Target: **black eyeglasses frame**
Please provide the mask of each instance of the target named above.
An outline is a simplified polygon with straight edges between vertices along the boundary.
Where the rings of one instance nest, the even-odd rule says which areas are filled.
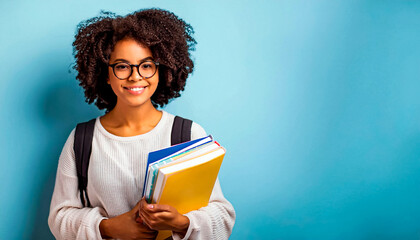
[[[156,73],[158,70],[159,64],[160,63],[152,60],[145,60],[147,61],[143,61],[136,65],[135,64],[131,64],[124,62],[119,62],[111,64],[108,64],[108,66],[112,68],[113,72],[115,77],[121,80],[125,80],[129,78],[133,73],[133,67],[136,67],[137,69],[138,74],[144,79],[148,79],[153,77]],[[141,75],[139,68],[139,66],[146,62],[151,62],[155,64],[156,66],[155,72],[149,77],[145,77]],[[115,72],[115,68],[114,68],[117,64],[121,64],[119,63],[124,63],[130,66],[131,71],[128,77],[126,78],[119,78]]]

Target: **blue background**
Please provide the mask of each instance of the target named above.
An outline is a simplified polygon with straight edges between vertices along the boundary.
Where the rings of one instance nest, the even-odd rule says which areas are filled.
[[[196,68],[182,97],[167,105],[166,111],[193,119],[215,136],[228,151],[219,176],[225,196],[233,203],[238,215],[231,239],[420,239],[420,233],[420,30],[420,1],[221,1],[103,1],[20,1],[0,2],[0,55],[0,94],[1,198],[0,225],[1,239],[53,239],[46,224],[59,154],[68,135],[77,123],[103,114],[84,102],[83,93],[70,69],[73,59],[71,46],[78,22],[97,15],[102,8],[123,15],[142,8],[157,7],[171,10],[192,25],[196,31],[197,49],[194,55]]]

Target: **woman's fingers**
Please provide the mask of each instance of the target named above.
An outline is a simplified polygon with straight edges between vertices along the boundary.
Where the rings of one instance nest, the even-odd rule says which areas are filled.
[[[153,229],[151,224],[150,221],[149,217],[145,212],[141,211],[140,211],[140,216],[143,223],[144,224],[150,228],[151,229]]]
[[[142,208],[149,213],[164,212],[170,212],[172,210],[170,206],[168,205],[153,204],[149,204],[145,203],[146,204],[143,204]]]
[[[136,205],[136,206],[131,209],[130,212],[130,213],[134,214],[138,211],[139,211],[141,203],[141,201],[139,201]]]
[[[151,212],[170,212],[171,210],[169,205],[150,204],[147,207],[147,209]]]

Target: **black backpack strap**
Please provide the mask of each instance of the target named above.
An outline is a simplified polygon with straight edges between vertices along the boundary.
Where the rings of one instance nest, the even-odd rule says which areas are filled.
[[[172,128],[171,139],[171,145],[175,145],[181,143],[192,140],[191,139],[191,131],[192,121],[178,116],[175,116]]]
[[[89,199],[87,195],[88,170],[93,138],[94,127],[96,119],[93,119],[89,121],[77,124],[75,133],[74,144],[74,148],[78,181],[78,185],[80,193],[80,196],[83,207],[91,206]]]

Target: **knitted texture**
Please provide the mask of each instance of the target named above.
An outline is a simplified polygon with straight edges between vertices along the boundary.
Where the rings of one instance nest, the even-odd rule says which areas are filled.
[[[148,153],[163,148],[170,147],[170,138],[174,116],[162,110],[163,114],[158,124],[150,131],[144,134],[130,137],[121,137],[111,134],[100,124],[99,116],[96,120],[88,174],[88,183],[87,192],[93,208],[82,207],[80,199],[73,146],[75,129],[71,132],[64,146],[59,159],[55,186],[50,207],[48,223],[53,235],[58,239],[102,239],[99,230],[101,220],[114,217],[129,211],[137,204],[141,197],[146,169]],[[198,210],[185,214],[190,220],[190,226],[184,239],[226,239],[230,236],[235,220],[235,212],[232,206],[224,197],[218,180],[217,180],[210,199],[209,205]],[[193,123],[191,131],[191,140],[206,136],[206,132],[200,125]],[[180,239],[178,235],[174,234],[173,239]]]

